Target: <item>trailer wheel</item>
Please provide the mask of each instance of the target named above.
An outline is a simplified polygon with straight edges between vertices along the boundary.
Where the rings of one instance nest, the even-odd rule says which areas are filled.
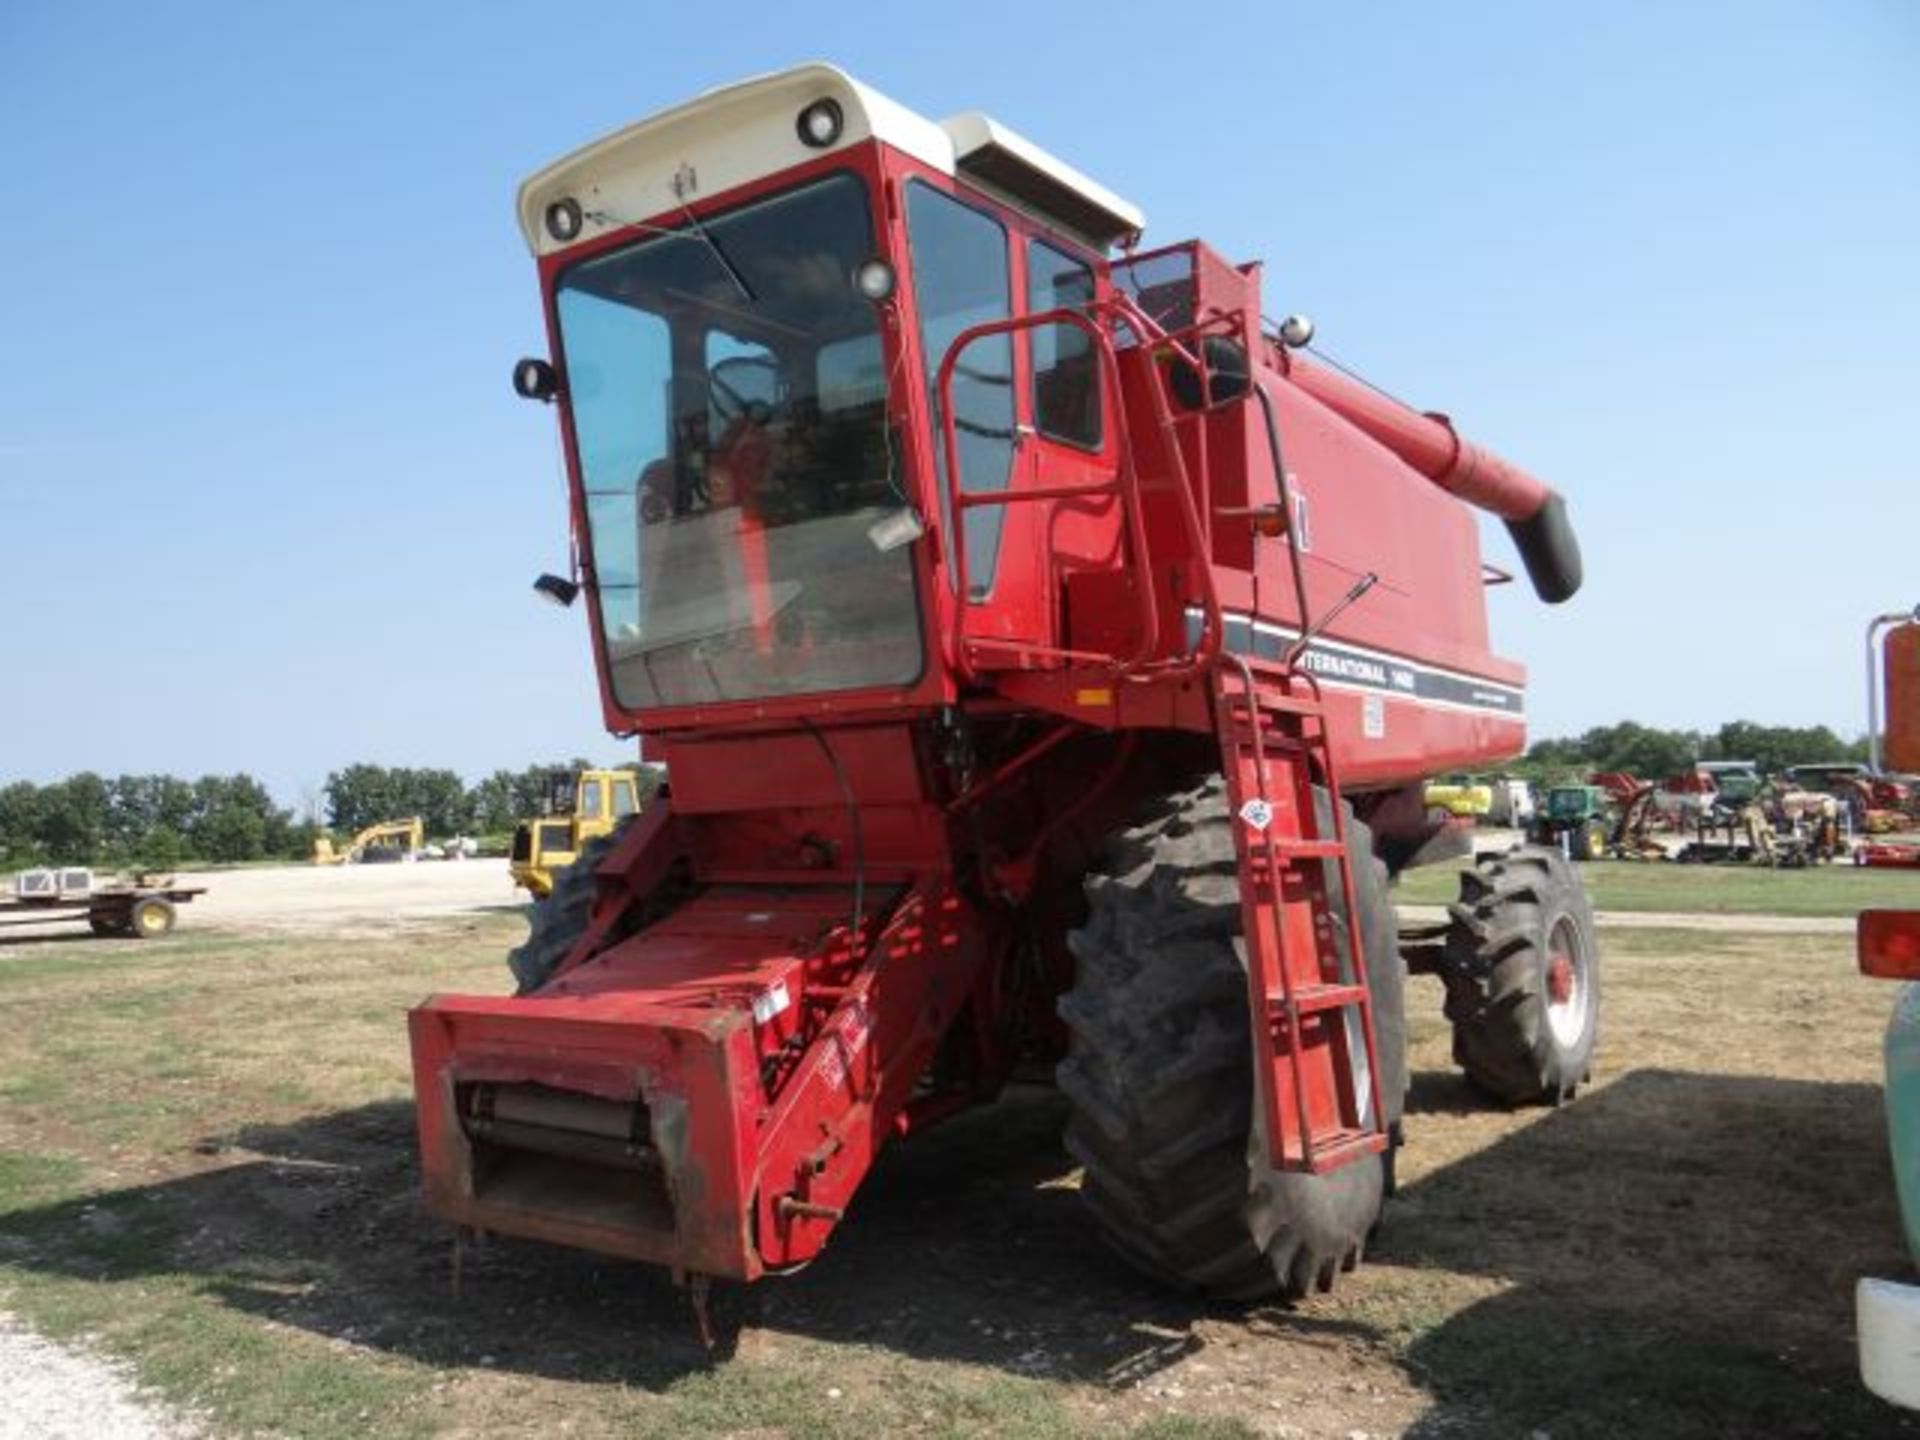
[[[1460,877],[1460,901],[1451,906],[1445,958],[1446,1016],[1453,1023],[1454,1055],[1473,1086],[1510,1105],[1567,1100],[1590,1077],[1600,1014],[1600,958],[1590,903],[1578,874],[1554,848],[1527,847],[1484,859]]]
[[[1081,1196],[1118,1253],[1139,1270],[1181,1288],[1239,1301],[1330,1288],[1335,1272],[1355,1265],[1392,1184],[1392,1149],[1320,1176],[1274,1171],[1257,1124],[1236,857],[1222,780],[1170,796],[1160,815],[1125,832],[1102,870],[1088,879],[1089,922],[1068,938],[1077,961],[1075,984],[1057,1003],[1071,1036],[1057,1078],[1072,1107],[1065,1143],[1085,1168]],[[1385,878],[1367,827],[1348,816],[1347,830],[1370,986],[1380,1073],[1376,1090],[1396,1145],[1406,1085],[1403,973]]]
[[[175,926],[176,910],[172,903],[158,896],[149,896],[135,902],[131,908],[127,932],[137,939],[155,938],[169,933]]]

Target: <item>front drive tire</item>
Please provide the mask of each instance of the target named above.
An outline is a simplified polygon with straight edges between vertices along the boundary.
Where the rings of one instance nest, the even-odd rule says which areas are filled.
[[[1329,1289],[1337,1272],[1356,1265],[1391,1184],[1392,1149],[1320,1176],[1272,1170],[1258,1123],[1236,857],[1223,782],[1216,777],[1194,789],[1170,795],[1156,817],[1124,832],[1105,866],[1087,880],[1089,922],[1069,937],[1077,963],[1075,984],[1058,1002],[1071,1039],[1057,1079],[1071,1106],[1065,1143],[1084,1168],[1083,1199],[1115,1250],[1137,1269],[1179,1288],[1235,1301]],[[1374,1088],[1395,1137],[1407,1085],[1403,971],[1383,867],[1372,855],[1371,832],[1349,815],[1346,826],[1370,988],[1380,1075]],[[1337,866],[1327,864],[1333,895],[1339,897]]]
[[[555,873],[549,894],[535,901],[531,909],[528,939],[508,954],[508,965],[517,983],[516,995],[526,995],[542,987],[584,934],[590,920],[595,892],[594,871],[611,850],[627,821],[612,832],[585,843],[572,863]]]
[[[1531,846],[1483,859],[1460,876],[1460,900],[1451,906],[1443,975],[1447,993],[1445,1013],[1453,1025],[1454,1055],[1474,1087],[1507,1104],[1561,1103],[1591,1076],[1600,1016],[1600,958],[1591,907],[1579,875],[1555,848]]]

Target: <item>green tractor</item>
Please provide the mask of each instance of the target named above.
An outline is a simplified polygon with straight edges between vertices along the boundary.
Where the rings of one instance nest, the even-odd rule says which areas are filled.
[[[1603,858],[1609,844],[1611,800],[1606,790],[1593,785],[1563,785],[1550,788],[1529,824],[1527,833],[1530,843],[1563,848],[1573,860],[1584,861]]]

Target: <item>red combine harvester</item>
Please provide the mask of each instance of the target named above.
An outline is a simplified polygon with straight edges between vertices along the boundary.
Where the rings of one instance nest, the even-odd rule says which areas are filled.
[[[1557,603],[1579,588],[1580,560],[1560,496],[1454,430],[1304,356],[1308,324],[1262,322],[1259,265],[1228,263],[1199,241],[1139,252],[1140,211],[983,115],[929,122],[827,67],[809,66],[715,92],[593,144],[526,182],[518,209],[542,282],[553,359],[520,362],[515,388],[558,407],[606,724],[668,765],[665,798],[589,849],[536,910],[511,997],[433,996],[410,1015],[427,1204],[454,1224],[660,1263],[696,1285],[790,1270],[820,1253],[884,1144],[993,1099],[1017,1072],[1055,1069],[1088,1208],[1120,1253],[1150,1275],[1223,1297],[1306,1293],[1357,1261],[1389,1189],[1407,1075],[1402,962],[1442,974],[1460,1062],[1476,1085],[1508,1103],[1564,1100],[1588,1077],[1600,998],[1591,915],[1577,878],[1555,852],[1522,849],[1468,871],[1451,924],[1397,938],[1387,876],[1441,851],[1421,797],[1428,776],[1501,761],[1524,746],[1523,668],[1490,653],[1474,505],[1504,519],[1540,596]],[[538,588],[570,601],[577,583],[548,575]]]

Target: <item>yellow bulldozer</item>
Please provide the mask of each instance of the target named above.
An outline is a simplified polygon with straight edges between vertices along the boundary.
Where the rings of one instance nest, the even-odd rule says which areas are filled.
[[[510,870],[515,883],[529,890],[537,898],[545,898],[551,891],[555,874],[573,863],[588,843],[613,831],[619,823],[640,809],[637,776],[630,770],[585,770],[574,773],[557,772],[540,816],[522,820],[515,829],[510,856]]]

